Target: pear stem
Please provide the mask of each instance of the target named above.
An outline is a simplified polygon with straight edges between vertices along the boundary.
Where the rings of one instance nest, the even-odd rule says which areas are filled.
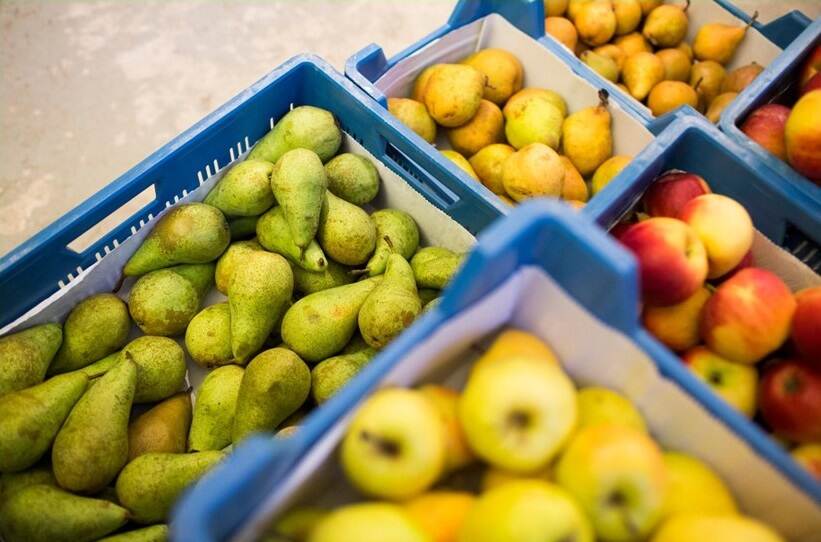
[[[682,9],[682,11],[684,11],[686,13],[690,6],[691,2],[690,0],[685,0],[685,5]]]
[[[609,93],[606,89],[602,88],[598,90],[598,95],[600,102],[600,106],[607,108],[609,100]]]
[[[389,236],[385,235],[383,238],[388,246],[391,250],[391,252],[394,252],[395,248],[393,243]]]
[[[745,31],[751,27],[757,20],[759,16],[759,12],[756,10],[753,14],[750,20],[745,27]]]
[[[699,87],[702,82],[704,78],[702,77],[698,79],[698,80],[694,87],[693,87],[696,92],[698,92]]]

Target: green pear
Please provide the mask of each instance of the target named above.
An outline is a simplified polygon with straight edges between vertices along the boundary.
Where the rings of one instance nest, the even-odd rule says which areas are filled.
[[[371,348],[365,341],[357,331],[340,353],[340,355],[344,355],[356,353]]]
[[[410,259],[417,249],[419,244],[419,231],[415,220],[406,212],[395,209],[382,209],[371,214],[371,218],[376,228],[376,247],[373,255],[366,266],[369,276],[375,276],[384,273],[389,256],[394,252],[406,259]]]
[[[579,57],[582,61],[603,77],[613,82],[618,82],[620,72],[618,64],[611,58],[601,54],[597,53],[592,50],[585,50]]]
[[[243,362],[260,349],[280,319],[293,293],[293,276],[287,261],[279,255],[261,251],[254,251],[247,255],[243,266],[237,268],[229,285],[228,292],[230,315],[232,350],[236,361]]]
[[[0,510],[0,533],[6,542],[79,542],[94,541],[118,529],[127,522],[128,514],[125,509],[106,500],[96,499],[78,496],[48,485],[33,485],[16,492]]]
[[[231,321],[229,304],[225,302],[206,307],[192,319],[186,330],[185,337],[185,347],[193,361],[204,368],[213,368],[231,363],[234,357],[231,345]]]
[[[314,238],[317,232],[324,197],[328,184],[327,176],[321,160],[313,151],[305,149],[295,149],[283,154],[275,166],[271,180],[271,186],[278,205],[282,207],[293,241],[298,247],[306,248]]]
[[[231,240],[236,241],[250,238],[255,236],[256,232],[256,226],[259,216],[253,216],[249,217],[239,217],[228,219]]]
[[[19,332],[0,338],[0,397],[17,390],[27,388],[43,381],[50,363],[59,349],[62,342],[62,326],[52,323],[35,326]]]
[[[383,279],[377,287],[370,294],[361,308],[358,317],[359,330],[366,343],[375,348],[382,348],[412,323],[421,311],[422,307],[418,294],[413,270],[408,262],[399,254],[390,254]]]
[[[189,392],[181,392],[161,402],[132,421],[128,429],[128,457],[130,461],[141,455],[149,453],[182,453],[186,451],[186,445],[192,416],[191,398]]]
[[[318,243],[312,239],[306,247],[302,248],[296,245],[287,222],[283,208],[278,206],[261,216],[257,224],[257,238],[260,244],[267,250],[280,254],[292,262],[309,271],[323,271],[327,265],[327,259]]]
[[[325,254],[339,263],[352,266],[365,264],[374,252],[376,241],[376,229],[374,223],[365,211],[359,207],[349,203],[330,192],[326,192],[326,200],[322,210],[317,238]]]
[[[215,283],[215,277],[216,265],[213,261],[209,263],[195,264],[187,264],[177,265],[168,269],[184,277],[191,283],[198,295],[201,302],[209,292]]]
[[[131,326],[131,322],[126,304],[114,294],[98,294],[89,297],[77,304],[68,315],[63,327],[63,341],[46,374],[57,374],[81,368],[101,359],[119,349],[126,343]]]
[[[456,272],[464,259],[465,255],[456,253],[441,247],[426,247],[419,250],[410,261],[418,288],[424,288],[443,289],[448,283]]]
[[[357,316],[362,305],[382,277],[375,277],[367,280],[314,293],[300,299],[287,311],[282,322],[281,333],[283,341],[303,359],[309,362],[317,362],[332,356],[342,350],[352,337],[357,328]]]
[[[0,472],[14,472],[23,470],[33,465],[45,454],[72,408],[82,395],[88,385],[88,377],[79,373],[70,373],[65,375],[59,375],[32,387],[10,393],[0,398]]]
[[[56,437],[52,449],[52,465],[55,476],[60,486],[73,492],[94,493],[106,487],[116,476],[128,459],[128,422],[137,381],[137,368],[134,362],[126,357],[94,383],[75,405]]]
[[[231,435],[233,427],[238,394],[245,370],[241,367],[234,365],[228,365],[216,369],[208,374],[198,389],[194,412],[189,435],[188,450],[193,451],[220,450],[231,444]]]
[[[439,298],[441,291],[437,289],[429,288],[420,288],[418,292],[420,299],[422,303],[423,307],[435,299]]]
[[[263,250],[263,248],[256,239],[233,242],[220,257],[216,265],[214,277],[217,290],[222,293],[227,295],[228,287],[235,268],[243,263],[245,254],[255,250]]]
[[[231,440],[235,444],[252,433],[261,432],[271,432],[304,403],[309,394],[311,385],[311,375],[309,369],[303,360],[292,351],[285,348],[274,348],[259,353],[246,367],[238,393]]]
[[[271,178],[274,167],[272,163],[262,160],[249,159],[234,165],[207,195],[203,202],[217,208],[227,216],[238,216],[245,217],[259,215],[267,210],[276,202],[270,186]]]
[[[201,203],[189,203],[172,208],[160,219],[125,265],[123,271],[126,276],[136,276],[158,269],[184,263],[203,263],[210,262],[218,258],[229,244],[230,232],[225,216],[215,207]]]
[[[141,336],[130,342],[122,351],[122,359],[131,360],[136,366],[137,371],[136,382],[136,387],[133,399],[133,403],[140,403],[153,402],[165,399],[181,390],[185,383],[186,368],[184,352],[177,342],[166,337],[154,336]]]
[[[217,451],[202,452],[182,454],[162,453],[151,453],[143,455],[128,463],[117,478],[116,487],[117,498],[130,513],[130,517],[135,523],[146,524],[157,523],[166,520],[171,508],[177,499],[186,488],[194,483],[210,469],[223,459],[224,453]]]
[[[324,360],[315,366],[311,372],[311,394],[317,404],[322,404],[335,394],[366,365],[376,354],[378,350],[368,347],[355,353],[340,355]]]
[[[283,154],[293,149],[302,148],[311,150],[317,154],[323,162],[327,162],[337,153],[342,141],[342,134],[332,114],[326,110],[311,106],[301,106],[295,108],[280,119],[273,129],[262,138],[254,147],[248,155],[248,159],[261,159],[275,164]]]
[[[21,472],[0,474],[0,509],[2,509],[3,505],[12,495],[20,490],[33,485],[47,485],[56,487],[56,481],[50,467],[46,466],[38,466]]]
[[[294,290],[305,295],[317,292],[323,290],[349,284],[354,281],[354,274],[352,274],[351,269],[340,264],[332,260],[328,260],[326,268],[323,271],[317,272],[308,271],[297,265],[292,265],[292,270],[294,277]]]
[[[367,157],[349,153],[343,153],[333,158],[325,165],[325,169],[328,181],[328,189],[337,196],[355,205],[362,206],[372,201],[378,195],[380,179],[374,164]]]
[[[128,300],[128,307],[131,317],[144,334],[163,336],[176,336],[184,332],[189,322],[197,313],[199,309],[200,299],[197,291],[191,281],[170,269],[160,269],[141,276],[132,287]]]
[[[98,378],[104,374],[118,363],[120,360],[121,351],[117,351],[93,363],[71,373],[81,373],[85,375],[90,379]]]
[[[438,298],[433,299],[427,303],[424,304],[422,312],[425,313],[434,309],[440,304],[442,299],[441,297],[436,297]]]
[[[169,530],[167,525],[161,524],[154,525],[117,534],[100,539],[98,542],[167,542],[169,539]]]
[[[563,148],[566,155],[582,176],[590,175],[613,154],[612,118],[608,108],[608,93],[602,89],[599,93],[600,104],[594,106],[586,107],[568,116],[563,125]],[[652,58],[659,60],[653,55],[648,53]]]

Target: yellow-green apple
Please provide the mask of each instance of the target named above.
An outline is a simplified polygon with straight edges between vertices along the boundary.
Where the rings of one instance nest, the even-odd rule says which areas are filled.
[[[821,286],[804,289],[795,295],[797,305],[792,322],[791,336],[797,352],[806,360],[821,365]]]
[[[593,523],[598,539],[607,542],[616,542],[642,540],[652,532],[662,516],[667,489],[667,475],[661,450],[653,440],[644,433],[628,427],[613,425],[598,425],[579,430],[560,457],[556,471],[557,482],[575,497]]]
[[[817,184],[821,184],[821,120],[821,89],[805,93],[794,105],[785,127],[785,137],[787,160],[794,169]]]
[[[518,357],[527,357],[555,364],[559,363],[558,358],[548,345],[536,335],[522,330],[510,328],[499,333],[485,353],[477,360],[472,369],[474,371],[487,364],[500,360]]]
[[[471,372],[459,402],[459,418],[470,446],[477,455],[494,466],[516,472],[532,472],[546,466],[567,440],[575,427],[577,419],[576,391],[572,382],[558,365],[529,357],[512,357],[501,363],[490,363]]]
[[[759,392],[759,402],[762,416],[772,430],[778,435],[799,443],[821,442],[821,369],[804,361],[794,360],[781,360],[767,367],[762,376]]]
[[[459,395],[456,391],[443,386],[430,384],[423,386],[418,390],[431,402],[439,415],[445,430],[445,443],[446,447],[445,470],[447,472],[461,468],[473,462],[475,457],[468,444],[458,418],[458,407]]]
[[[782,160],[786,160],[785,133],[785,126],[790,112],[790,108],[780,104],[766,104],[753,111],[741,125],[741,131],[766,150]]]
[[[817,480],[821,481],[821,443],[813,443],[801,445],[792,450],[791,454],[793,458],[813,475]]]
[[[476,499],[473,494],[459,491],[433,491],[418,496],[405,503],[404,507],[409,516],[427,533],[430,538],[431,542],[457,542],[459,535],[468,513],[474,505]]]
[[[540,480],[549,482],[553,480],[553,475],[551,465],[534,472],[526,473],[513,472],[493,467],[489,468],[483,473],[480,486],[482,491],[486,491],[500,486],[509,482],[532,479]]]
[[[679,218],[693,228],[705,247],[709,264],[708,278],[718,278],[734,269],[751,249],[754,236],[754,227],[750,216],[744,207],[731,198],[718,194],[708,194],[691,199],[681,210]]]
[[[703,346],[698,346],[689,350],[682,355],[682,360],[689,369],[712,389],[719,396],[746,416],[751,418],[755,414],[758,379],[758,374],[755,368],[749,365],[732,362],[716,354]]]
[[[695,231],[682,221],[665,217],[654,217],[633,225],[619,237],[620,242],[632,252],[638,261],[643,301],[649,305],[665,306],[680,303],[690,297],[702,286],[707,274],[708,266],[705,248]]]
[[[760,268],[748,268],[740,271],[717,288],[703,309],[700,329],[702,338],[710,350],[731,361],[749,364],[756,363],[779,348],[788,337],[796,303],[794,296],[780,278],[771,272]]]
[[[431,542],[430,538],[422,529],[399,505],[387,503],[360,503],[340,507],[323,518],[310,534],[309,542]]]
[[[509,483],[486,492],[479,497],[475,505],[468,514],[459,538],[459,542],[521,542],[528,541],[551,542],[591,542],[595,540],[593,530],[587,518],[576,501],[568,492],[553,484],[537,480],[523,480]]]
[[[641,414],[631,402],[624,396],[612,390],[601,387],[587,387],[579,390],[577,397],[579,419],[578,424],[578,429],[601,424],[621,425],[635,429],[642,432],[647,432],[646,424]]]
[[[799,87],[802,87],[808,83],[817,73],[821,72],[821,44],[818,44],[810,53],[802,65],[799,78]]]
[[[711,189],[705,180],[696,174],[677,170],[673,170],[664,174],[655,180],[645,193],[643,197],[645,211],[651,216],[678,218],[680,211],[687,202],[696,197],[711,193]]]
[[[667,471],[669,485],[664,507],[664,517],[668,518],[680,514],[731,515],[738,513],[738,507],[729,489],[720,477],[708,466],[697,458],[678,452],[664,452],[664,461]]]
[[[666,520],[652,538],[650,542],[776,542],[787,542],[779,534],[768,526],[754,519],[737,515],[733,516],[707,515],[679,515]]]
[[[682,302],[674,305],[662,307],[650,306],[645,306],[642,317],[644,326],[661,342],[671,349],[678,352],[683,351],[696,345],[699,341],[699,327],[702,310],[711,294],[709,289],[702,286],[692,295]]]
[[[350,481],[364,493],[378,497],[393,499],[409,498],[424,491],[437,481],[444,469],[446,452],[445,431],[439,415],[429,400],[418,391],[398,388],[386,388],[369,397],[355,414],[348,428],[341,446],[341,461],[343,469]]]

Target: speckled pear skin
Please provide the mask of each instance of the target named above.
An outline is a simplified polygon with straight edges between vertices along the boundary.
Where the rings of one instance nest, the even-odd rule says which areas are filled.
[[[419,246],[419,231],[415,220],[406,212],[395,209],[382,209],[371,214],[371,218],[376,228],[376,249],[366,267],[369,277],[383,274],[390,254],[396,253],[407,259],[411,258]]]
[[[308,271],[297,265],[292,265],[292,269],[294,276],[294,287],[295,291],[305,295],[332,288],[352,283],[356,277],[351,273],[351,269],[332,260],[329,260],[326,267],[323,271],[319,272]]]
[[[94,379],[100,377],[117,364],[120,360],[121,351],[117,351],[93,363],[71,373],[81,373],[85,375],[90,379]]]
[[[32,387],[10,393],[0,399],[0,472],[6,473],[21,471],[35,464],[47,451],[66,418],[87,387],[88,380],[85,375],[78,373],[70,373],[65,375],[59,375]]]
[[[358,316],[358,322],[360,333],[367,344],[374,348],[379,349],[384,347],[412,323],[421,311],[422,307],[418,294],[413,270],[408,262],[399,254],[391,254],[388,259],[385,273],[381,282],[371,293],[363,304]]]
[[[276,163],[271,180],[271,186],[277,202],[282,209],[290,230],[293,242],[299,247],[305,248],[311,243],[317,232],[324,197],[328,184],[327,176],[320,157],[313,151],[305,149],[294,149],[284,154]]]
[[[244,368],[234,365],[228,365],[214,370],[207,375],[198,390],[189,437],[188,450],[193,451],[220,450],[231,444],[231,437],[233,428],[237,399],[244,372]]]
[[[275,164],[283,154],[293,149],[300,148],[309,149],[316,153],[323,162],[328,162],[337,152],[342,142],[342,134],[336,121],[330,112],[313,106],[300,106],[285,114],[276,124],[254,147],[246,159],[261,159]]]
[[[292,351],[286,348],[274,348],[258,354],[246,367],[238,394],[231,441],[235,444],[255,432],[271,432],[304,403],[310,391],[311,383],[310,371],[304,361]]]
[[[62,342],[62,327],[58,324],[51,323],[36,326],[0,338],[0,393],[0,397],[14,391],[27,388],[43,381],[50,363],[59,349]]]
[[[42,466],[36,466],[24,471],[13,473],[6,473],[0,474],[0,509],[13,494],[22,489],[34,485],[45,485],[56,486],[56,481],[49,466],[40,465]]]
[[[229,222],[230,237],[232,241],[236,241],[251,238],[256,234],[256,226],[259,216],[253,216],[249,217],[238,217],[229,219],[228,224]]]
[[[128,306],[131,317],[144,334],[164,336],[176,336],[182,334],[199,309],[200,297],[194,285],[182,275],[170,269],[160,269],[140,276],[129,293]]]
[[[167,525],[160,524],[129,531],[100,539],[98,542],[167,542],[169,539],[169,530]]]
[[[376,241],[376,228],[373,222],[364,210],[336,196],[332,192],[327,192],[325,204],[323,205],[317,237],[319,243],[327,256],[341,264],[352,266],[365,264],[374,252]]]
[[[173,504],[186,488],[198,480],[211,468],[224,458],[225,454],[218,451],[201,452],[181,454],[161,453],[151,453],[138,457],[125,466],[116,481],[116,492],[118,500],[128,510],[133,521],[142,524],[158,523],[166,520]]]
[[[216,262],[210,262],[198,264],[183,264],[168,268],[172,271],[184,277],[192,284],[196,291],[201,302],[209,292],[215,283]]]
[[[458,254],[441,247],[426,247],[419,250],[413,257],[410,262],[417,284],[419,288],[429,288],[441,290],[447,285],[459,268],[465,257],[465,254]]]
[[[217,208],[227,216],[234,217],[244,217],[260,215],[274,205],[275,199],[270,187],[270,182],[274,164],[263,160],[249,159],[234,165],[207,195],[203,202]]]
[[[101,490],[114,480],[128,459],[128,423],[137,380],[137,366],[129,359],[125,358],[96,381],[77,402],[54,440],[51,457],[54,474],[60,486],[71,491],[81,493],[94,493]]]
[[[264,250],[255,238],[231,243],[224,253],[221,255],[216,264],[215,273],[215,284],[218,291],[227,295],[228,288],[234,269],[244,261],[244,256],[248,253],[255,250]]]
[[[191,398],[189,392],[181,392],[159,403],[133,420],[129,426],[128,433],[129,446],[128,447],[129,461],[147,453],[182,453],[186,451],[187,442],[192,415]]]
[[[7,542],[91,542],[116,530],[127,522],[128,514],[124,508],[106,500],[89,498],[76,495],[48,485],[33,485],[21,490],[13,495],[0,511],[0,533]]]
[[[236,361],[240,363],[244,362],[261,348],[286,309],[293,293],[293,276],[290,266],[282,256],[262,251],[254,251],[247,255],[243,265],[237,268],[229,285],[228,293],[231,323],[232,350]]]
[[[303,248],[299,247],[295,242],[282,207],[277,206],[261,216],[257,224],[257,240],[265,249],[279,254],[306,270],[319,272],[324,270],[327,265],[327,258],[318,243],[313,239]]]
[[[186,368],[184,351],[177,342],[166,337],[152,336],[141,336],[130,342],[122,351],[122,358],[132,361],[136,366],[137,371],[135,392],[133,399],[133,403],[140,403],[153,402],[165,399],[178,392],[184,387]]]
[[[311,394],[317,404],[322,404],[333,396],[369,362],[379,351],[367,346],[363,349],[353,353],[340,355],[329,358],[316,365],[311,372]]]
[[[126,276],[137,276],[151,271],[185,263],[206,263],[217,259],[229,244],[230,234],[227,220],[221,211],[215,207],[202,203],[188,203],[170,209],[157,223],[125,265],[123,271]]]
[[[233,361],[233,353],[231,345],[231,321],[229,304],[225,302],[212,305],[205,308],[193,318],[186,329],[185,338],[185,346],[188,353],[195,363],[205,368],[212,368],[228,364]]]
[[[94,362],[121,348],[126,343],[131,326],[131,321],[125,302],[113,294],[98,294],[89,297],[77,304],[68,315],[63,327],[63,342],[47,372],[49,375],[61,373],[81,368]]]
[[[349,153],[343,153],[330,160],[325,166],[326,173],[328,178],[328,189],[339,197],[355,205],[363,206],[375,198],[379,190],[380,181],[378,173],[374,165],[367,157]]]
[[[357,318],[361,307],[370,293],[380,281],[382,277],[375,277],[360,282],[320,291],[309,295],[297,301],[286,313],[281,325],[281,334],[283,341],[303,359],[309,362],[317,362],[332,356],[342,350],[350,340],[357,329]]]

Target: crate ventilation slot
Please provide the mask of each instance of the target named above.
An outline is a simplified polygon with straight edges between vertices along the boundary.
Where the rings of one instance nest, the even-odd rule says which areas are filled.
[[[821,248],[817,245],[807,236],[793,225],[788,223],[784,238],[784,246],[787,250],[817,273],[821,273]]]

